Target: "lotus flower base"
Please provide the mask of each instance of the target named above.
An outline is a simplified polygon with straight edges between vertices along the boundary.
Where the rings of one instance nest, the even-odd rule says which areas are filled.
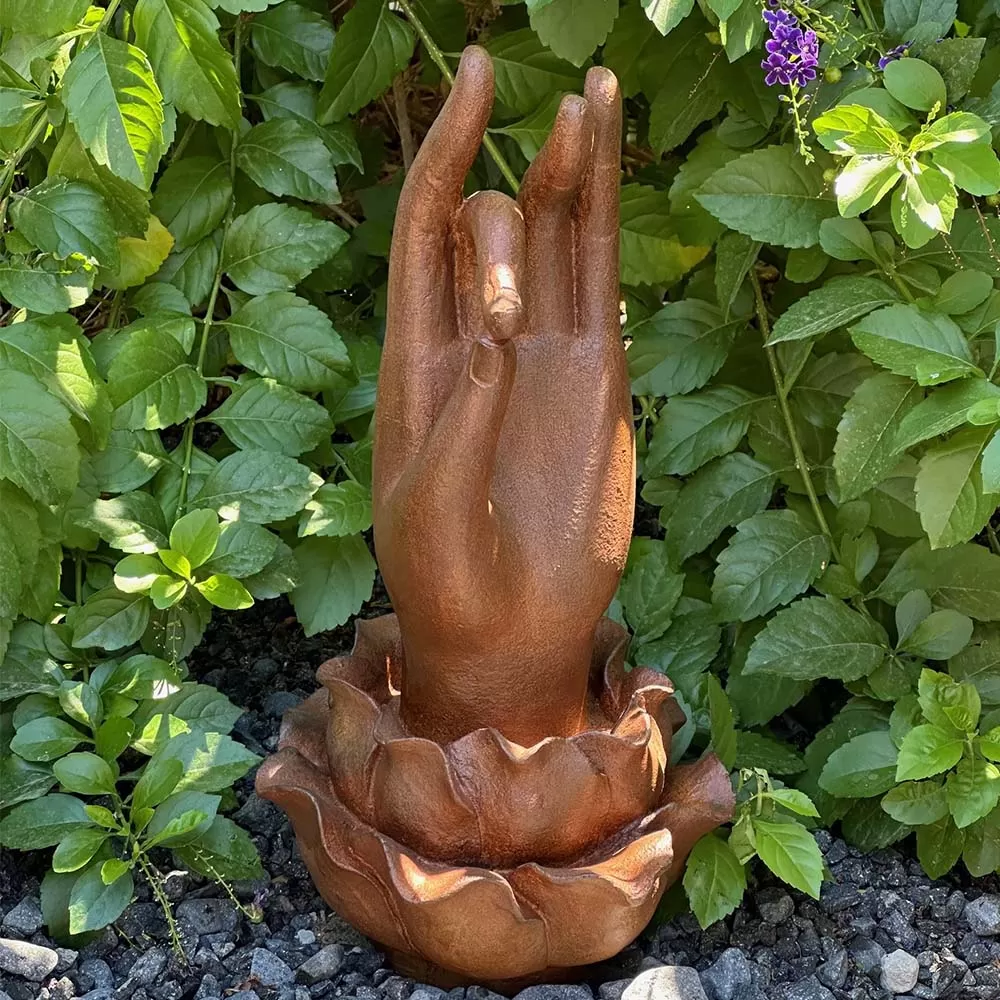
[[[648,669],[624,670],[625,633],[618,625],[602,619],[595,636],[588,729],[567,738],[550,738],[528,748],[511,743],[494,729],[478,729],[445,746],[408,734],[400,719],[399,693],[405,662],[395,615],[359,623],[353,654],[326,662],[317,673],[324,688],[284,717],[278,752],[260,767],[256,789],[289,813],[302,855],[323,898],[339,913],[389,952],[398,968],[425,981],[452,985],[472,981],[511,993],[531,982],[579,977],[573,970],[611,957],[640,934],[697,839],[731,816],[734,801],[727,772],[711,754],[692,765],[668,768],[670,737],[683,720],[668,679]]]

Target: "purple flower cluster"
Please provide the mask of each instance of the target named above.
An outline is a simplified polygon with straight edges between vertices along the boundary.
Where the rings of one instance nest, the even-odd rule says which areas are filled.
[[[883,72],[888,64],[903,57],[913,44],[912,40],[896,46],[879,59],[878,64],[878,69]]]
[[[761,64],[761,68],[767,71],[765,81],[768,86],[779,84],[785,86],[792,84],[802,87],[815,78],[818,61],[818,40],[814,31],[801,29],[797,18],[785,10],[779,8],[761,12],[772,37],[765,43],[767,57]]]

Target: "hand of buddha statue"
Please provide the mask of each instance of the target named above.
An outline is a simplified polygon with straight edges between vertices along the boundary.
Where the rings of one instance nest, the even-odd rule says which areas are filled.
[[[618,215],[622,105],[615,76],[599,66],[587,74],[584,96],[564,97],[548,140],[527,171],[517,202],[496,191],[481,191],[463,201],[463,184],[481,143],[493,103],[493,64],[483,48],[465,51],[452,91],[408,173],[398,205],[390,261],[387,326],[376,405],[374,524],[378,558],[403,636],[402,714],[410,732],[443,742],[488,725],[522,746],[585,729],[593,635],[621,577],[631,535],[635,482],[632,407],[619,319]]]

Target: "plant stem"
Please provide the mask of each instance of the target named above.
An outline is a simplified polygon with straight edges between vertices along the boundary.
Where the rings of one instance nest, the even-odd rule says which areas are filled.
[[[397,0],[398,5],[416,32],[431,58],[449,85],[454,85],[454,77],[444,54],[419,18],[408,0]],[[483,136],[482,144],[489,154],[513,191],[517,193],[520,185],[518,179],[491,136],[487,133]]]
[[[754,292],[758,325],[764,340],[764,350],[770,369],[779,406],[792,448],[795,460],[795,466],[802,478],[814,515],[822,533],[827,539],[833,559],[840,563],[840,555],[831,529],[824,513],[810,473],[810,467],[797,433],[774,348],[767,344],[770,334],[770,326],[762,291],[755,269],[751,267],[749,274]]]
[[[857,6],[868,31],[874,33],[878,33],[878,29],[871,10],[867,0],[857,0]]]
[[[209,335],[214,319],[214,314],[223,276],[227,237],[233,218],[235,206],[235,197],[231,194],[222,227],[222,236],[218,261],[203,321],[196,364],[197,373],[202,374],[207,353]],[[196,419],[196,414],[185,423],[183,442],[184,453],[175,519],[182,515],[187,502],[187,493],[193,454],[193,442]],[[243,39],[244,19],[239,15],[235,24],[233,47],[233,58],[239,79],[239,73]],[[230,148],[229,165],[231,188],[235,189],[236,163],[236,151],[240,134],[238,128],[232,131]]]
[[[988,539],[990,547],[995,554],[1000,556],[1000,539],[999,539],[996,531],[991,522],[987,522],[986,529]]]
[[[909,288],[899,275],[895,267],[892,267],[884,271],[888,276],[905,300],[910,303],[914,303],[915,299]]]
[[[105,29],[114,16],[122,0],[110,0],[100,22],[91,38],[95,36]],[[84,46],[89,43],[90,39],[88,39]]]
[[[9,196],[20,162],[30,151],[44,134],[48,123],[47,115],[42,112],[22,146],[17,149],[14,154],[6,163],[0,178],[0,231],[6,222],[6,214]]]
[[[140,849],[137,853],[136,858],[164,914],[169,930],[172,946],[179,959],[186,965],[187,959],[174,916],[171,904],[162,887],[162,879],[159,872],[149,863],[144,852]]]
[[[404,170],[408,172],[413,161],[414,155],[414,143],[406,104],[407,96],[406,89],[403,79],[403,74],[399,73],[394,79],[392,86],[394,102],[396,111],[397,129],[399,133]]]

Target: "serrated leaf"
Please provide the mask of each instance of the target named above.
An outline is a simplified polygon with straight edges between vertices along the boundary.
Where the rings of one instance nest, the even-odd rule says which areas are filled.
[[[191,502],[194,506],[211,508],[228,520],[242,519],[263,524],[295,515],[323,482],[320,478],[294,459],[257,449],[248,449],[226,456],[207,476],[200,490]]]
[[[990,814],[1000,802],[1000,770],[993,763],[980,759],[972,759],[966,756],[959,763],[954,773],[948,776],[945,788],[947,800],[955,824],[960,830],[968,827]]]
[[[880,373],[867,379],[859,385],[847,403],[838,427],[833,462],[842,502],[856,499],[879,483],[891,472],[898,462],[898,452],[895,444],[898,427],[907,414],[918,402],[921,395],[919,387],[908,379],[888,373]]]
[[[890,789],[881,800],[881,808],[894,819],[903,824],[914,826],[936,823],[948,815],[949,810],[943,784],[933,781],[903,782]]]
[[[47,38],[56,36],[76,25],[83,17],[88,7],[88,0],[6,0],[0,10],[0,27],[17,31],[26,35],[35,35]]]
[[[698,201],[725,225],[759,241],[789,247],[809,247],[819,242],[819,227],[822,221],[836,215],[836,205],[817,165],[806,165],[792,146],[777,146],[756,150],[728,163],[711,176],[696,195]]]
[[[180,735],[169,741],[157,752],[155,759],[179,760],[184,765],[184,772],[175,788],[175,793],[186,790],[208,792],[220,791],[229,787],[260,759],[228,736],[219,733],[194,731]]]
[[[231,521],[222,523],[218,543],[212,557],[204,566],[204,572],[222,573],[241,579],[262,571],[275,554],[279,541],[278,536],[259,525],[242,521]]]
[[[1000,504],[1000,494],[985,492],[979,466],[980,458],[993,433],[992,427],[970,427],[945,440],[931,446],[921,459],[916,482],[917,508],[932,548],[948,547],[967,541],[979,532]]]
[[[347,234],[333,223],[317,219],[306,212],[288,205],[273,203],[257,206],[235,219],[227,237],[223,267],[240,289],[252,295],[290,289],[314,269],[331,258],[347,239]]]
[[[148,54],[150,63],[167,101],[191,118],[232,129],[237,128],[240,120],[240,89],[232,58],[223,48],[218,36],[219,21],[209,7],[201,0],[138,0],[133,21],[137,45]]]
[[[162,98],[147,55],[139,48],[100,32],[92,36],[90,43],[71,60],[62,81],[61,95],[68,115],[82,141],[98,163],[107,167],[115,174],[141,188],[148,189],[164,148]]]
[[[232,196],[228,164],[210,157],[185,157],[170,164],[158,180],[151,205],[152,209],[174,238],[174,245],[178,250],[194,245],[214,231],[223,220]]]
[[[95,499],[75,521],[79,525],[93,531],[114,548],[127,552],[150,554],[167,545],[167,529],[162,510],[153,497],[147,493],[131,491],[107,500]]]
[[[933,824],[917,827],[917,857],[928,876],[932,878],[939,878],[948,872],[962,855],[965,840],[964,833],[956,828],[951,818],[948,817]]]
[[[114,410],[112,421],[114,427],[125,430],[155,430],[183,422],[204,405],[207,393],[207,384],[197,370],[188,363],[185,349],[171,337],[164,337],[151,330],[140,329],[132,332],[116,355],[109,368],[109,389]]]
[[[1000,635],[987,633],[968,646],[950,659],[948,666],[949,674],[957,681],[966,681],[972,683],[977,689],[984,704],[991,705],[1000,705]]]
[[[284,2],[255,17],[251,25],[251,39],[255,54],[266,65],[280,67],[305,79],[319,82],[324,78],[334,40],[334,31],[328,20],[317,12],[295,2]]]
[[[344,537],[313,537],[305,539],[295,548],[295,557],[300,571],[300,582],[292,593],[292,602],[299,621],[307,635],[337,627],[358,611],[363,603],[370,598],[375,574],[375,563],[362,536],[352,535]]]
[[[20,726],[10,741],[10,750],[27,761],[38,762],[47,762],[61,757],[71,751],[85,739],[84,733],[63,719],[50,716],[42,716]]]
[[[984,400],[992,399],[1000,403],[1000,388],[983,378],[967,378],[935,389],[909,412],[900,424],[896,437],[896,448],[900,452],[932,437],[940,437],[961,426],[966,420],[966,416],[972,406]]]
[[[781,315],[773,327],[769,340],[770,344],[807,339],[824,334],[843,326],[882,306],[899,301],[896,293],[880,280],[866,277],[834,278],[796,302]]]
[[[176,854],[186,866],[208,877],[216,878],[220,875],[231,880],[258,879],[263,872],[256,849],[248,834],[229,819],[217,816],[209,829],[190,845],[182,845],[176,848]]]
[[[784,881],[815,899],[819,898],[823,875],[823,857],[812,834],[798,823],[779,823],[755,819],[753,823],[757,852],[761,859],[773,873]]]
[[[726,842],[714,834],[708,834],[697,841],[688,858],[683,881],[686,894],[701,927],[706,928],[727,916],[737,908],[742,901],[746,888],[746,876],[744,868]]]
[[[554,91],[580,91],[583,81],[583,72],[550,51],[529,27],[498,34],[487,42],[486,47],[493,60],[497,100],[516,114],[527,115]]]
[[[583,66],[596,48],[604,43],[618,14],[618,0],[548,0],[543,4],[529,3],[530,25],[541,40],[558,56],[577,66]],[[685,0],[690,6],[694,0]]]
[[[118,243],[113,218],[101,195],[84,183],[58,178],[51,178],[19,194],[11,204],[11,217],[18,230],[37,248],[63,259],[77,253],[93,259],[103,266],[114,267],[118,265]]]
[[[68,499],[78,481],[80,458],[77,435],[73,429],[68,410],[35,379],[19,371],[9,369],[0,371],[0,476],[12,481],[35,499],[43,503],[56,504]]]
[[[318,100],[317,108],[321,125],[339,121],[354,113],[384,92],[389,86],[394,76],[406,66],[413,52],[415,39],[409,24],[390,10],[387,0],[359,0],[348,13],[334,39],[323,87]]]
[[[66,836],[82,828],[93,826],[82,801],[72,796],[60,793],[51,793],[20,805],[11,811],[0,822],[0,843],[10,848],[20,850],[32,850],[54,846]]]
[[[647,643],[659,638],[669,625],[674,607],[680,597],[684,576],[670,566],[664,543],[652,540],[635,541],[619,590],[619,597],[637,643]]]
[[[777,613],[756,637],[748,653],[744,674],[778,674],[799,680],[816,680],[823,677],[831,677],[846,681],[855,680],[868,674],[881,663],[887,651],[888,643],[884,630],[874,621],[849,608],[844,602],[831,598],[813,597],[802,599]]]
[[[131,900],[134,889],[133,876],[127,871],[110,884],[105,884],[102,875],[102,865],[96,861],[77,879],[70,893],[69,902],[69,930],[71,934],[78,934],[103,928],[112,923],[122,914]]]
[[[334,160],[326,144],[314,130],[292,118],[267,119],[242,135],[236,150],[236,163],[258,185],[276,196],[290,196],[331,206],[341,201],[336,181]]]
[[[81,648],[102,647],[107,650],[113,650],[128,646],[139,640],[148,622],[150,608],[148,599],[141,593],[126,594],[113,587],[109,587],[92,594],[78,610],[71,622],[73,644]]]
[[[100,280],[107,286],[117,290],[122,290],[140,285],[159,270],[167,258],[173,245],[173,238],[168,231],[155,216],[150,216],[148,225],[144,235],[139,238],[129,236],[118,239],[120,263],[116,270],[102,269],[99,273]]]
[[[896,777],[897,782],[927,778],[948,770],[960,761],[964,747],[964,737],[955,730],[947,731],[935,725],[923,724],[915,727],[906,734],[899,749]]]
[[[94,270],[75,266],[75,261],[61,262],[51,257],[42,257],[32,262],[20,257],[11,257],[7,259],[0,259],[0,295],[16,307],[30,310],[35,313],[46,314],[60,313],[84,305],[92,290],[94,282]]]
[[[674,474],[683,475],[693,472],[711,459],[733,451],[748,429],[752,410],[758,399],[746,390],[734,386],[720,385],[668,400],[652,437],[647,456],[647,474]]]
[[[372,502],[370,490],[356,481],[346,480],[335,484],[326,484],[317,491],[305,506],[299,522],[298,533],[301,538],[312,535],[327,536],[345,536],[368,530],[372,524]]]
[[[757,514],[739,524],[736,533],[719,556],[712,587],[713,604],[725,621],[748,621],[790,601],[808,588],[823,571],[830,556],[829,546],[823,534],[790,510],[774,510]]]
[[[303,299],[287,292],[271,292],[251,300],[226,321],[233,351],[239,361],[261,375],[272,377],[295,389],[314,391],[338,385],[341,375],[349,364],[346,348],[326,314]]]
[[[136,489],[148,482],[169,459],[158,434],[148,431],[129,431],[112,429],[107,446],[104,450],[91,457],[91,468],[99,491],[106,493],[121,493]]]
[[[842,798],[866,798],[886,792],[895,785],[898,752],[888,732],[883,730],[858,735],[834,751],[826,761],[819,779],[820,787],[829,794]]]

